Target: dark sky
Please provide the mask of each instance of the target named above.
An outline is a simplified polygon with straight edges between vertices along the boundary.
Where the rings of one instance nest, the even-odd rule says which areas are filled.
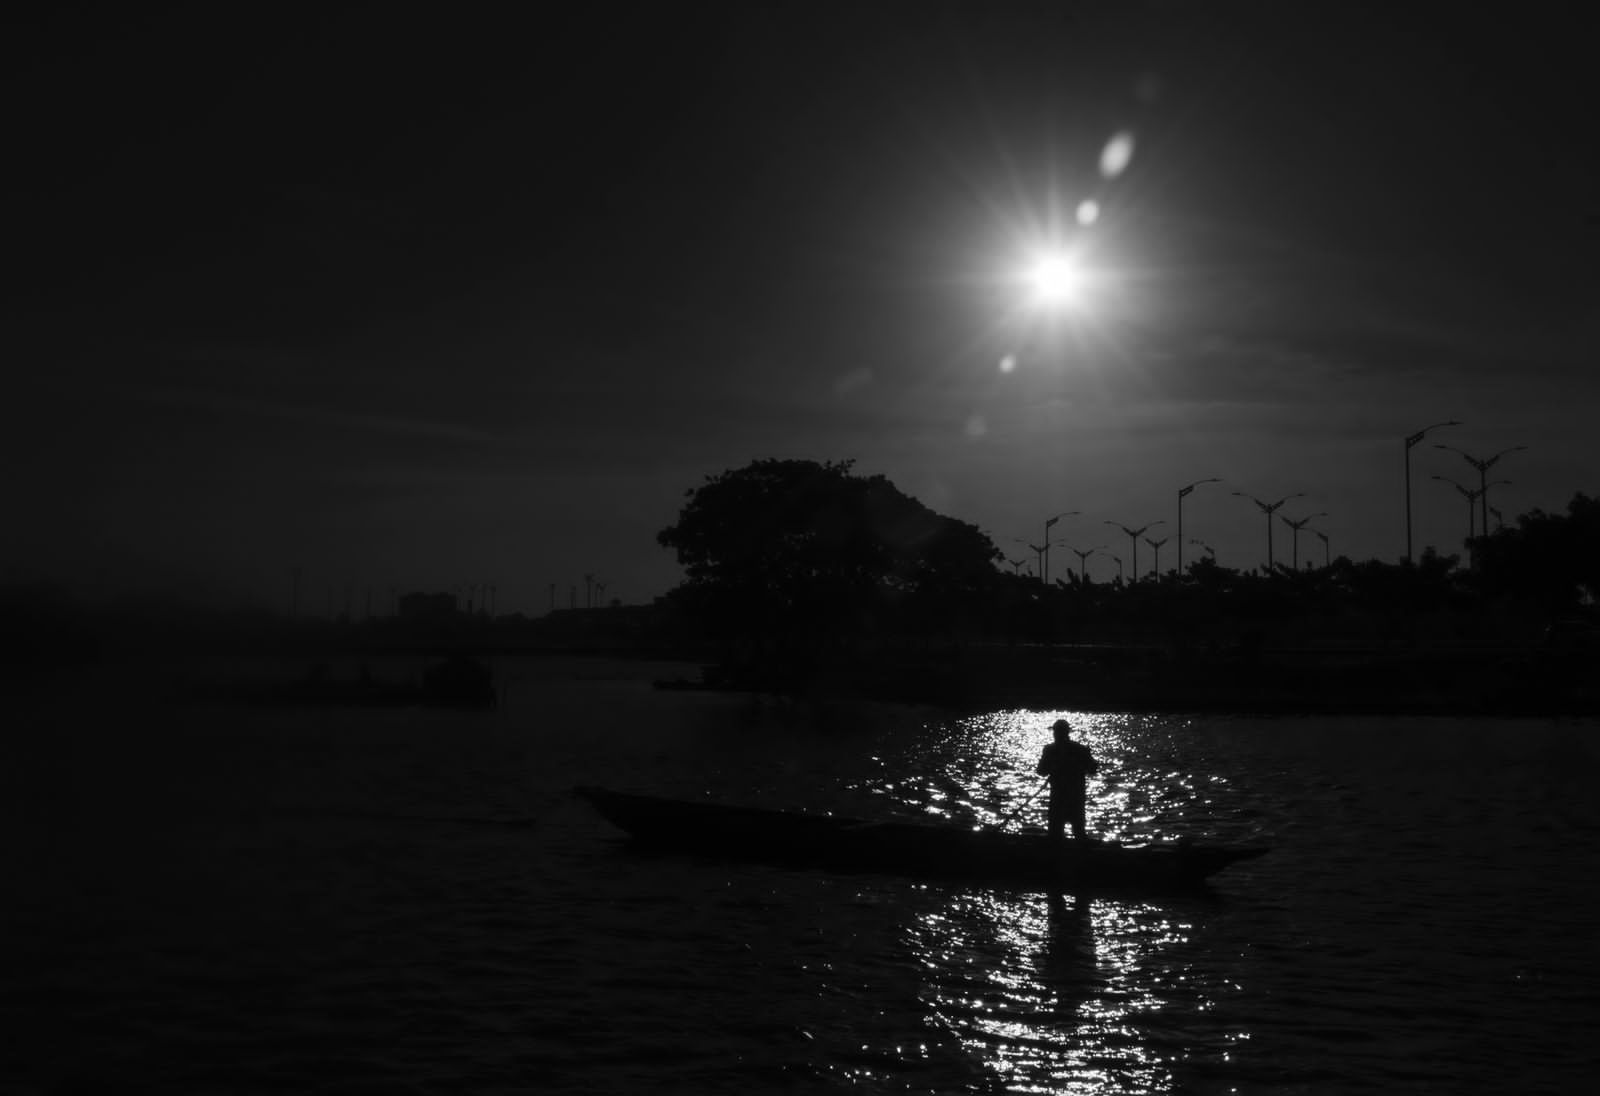
[[[1015,558],[1051,513],[1081,510],[1054,530],[1077,547],[1127,552],[1128,538],[1103,522],[1174,524],[1177,487],[1219,475],[1185,504],[1185,537],[1203,538],[1233,567],[1264,561],[1264,519],[1231,489],[1270,499],[1305,491],[1283,514],[1318,517],[1336,553],[1393,559],[1405,548],[1401,437],[1445,418],[1466,423],[1431,437],[1482,456],[1526,444],[1495,468],[1491,502],[1508,517],[1596,490],[1597,194],[1594,58],[1578,25],[1396,5],[813,4],[803,16],[752,5],[585,5],[583,15],[454,6],[84,8],[7,18],[8,371],[6,575],[282,606],[294,566],[312,592],[498,584],[502,609],[540,610],[593,572],[623,601],[648,601],[679,578],[654,536],[702,477],[761,457],[852,458],[944,513],[980,524]],[[1079,249],[1095,281],[1079,308],[1050,318],[1023,310],[1015,272],[1052,231]],[[1416,541],[1458,551],[1466,504],[1437,474],[1477,484],[1465,460],[1425,445],[1412,451]],[[1134,141],[1126,170],[1105,175],[1101,153],[1118,133]],[[1073,220],[1083,199],[1101,203],[1092,225]]]

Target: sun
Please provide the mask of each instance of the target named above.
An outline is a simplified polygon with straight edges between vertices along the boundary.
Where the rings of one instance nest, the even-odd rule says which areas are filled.
[[[1080,295],[1083,280],[1081,271],[1070,255],[1059,253],[1049,253],[1036,256],[1027,270],[1027,280],[1035,303],[1042,306],[1057,307],[1074,303]]]

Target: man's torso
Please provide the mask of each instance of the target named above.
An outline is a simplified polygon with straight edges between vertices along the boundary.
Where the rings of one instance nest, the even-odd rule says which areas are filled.
[[[1087,748],[1076,742],[1066,741],[1046,744],[1041,759],[1041,769],[1054,780],[1085,778],[1098,767]]]

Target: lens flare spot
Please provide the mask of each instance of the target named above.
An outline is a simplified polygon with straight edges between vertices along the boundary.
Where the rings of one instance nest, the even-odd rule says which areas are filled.
[[[1130,164],[1135,149],[1135,140],[1131,131],[1123,130],[1115,134],[1106,144],[1102,150],[1099,163],[1100,172],[1103,177],[1109,179],[1115,178],[1124,172]]]
[[[1001,358],[998,364],[999,371],[1003,374],[1009,374],[1015,371],[1018,363],[1015,355],[1011,354],[1007,354]]]
[[[1077,223],[1081,226],[1087,227],[1097,222],[1100,216],[1101,210],[1099,203],[1092,199],[1086,199],[1079,203],[1076,212]]]

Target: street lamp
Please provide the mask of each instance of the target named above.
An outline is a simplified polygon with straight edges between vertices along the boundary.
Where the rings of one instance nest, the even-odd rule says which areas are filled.
[[[1408,563],[1412,562],[1412,540],[1410,470],[1410,452],[1413,447],[1422,441],[1426,434],[1435,429],[1463,424],[1452,419],[1451,421],[1433,424],[1407,436],[1404,440],[1405,473],[1406,534],[1407,540],[1406,559]]]
[[[1270,504],[1249,494],[1235,491],[1233,495],[1249,499],[1256,504],[1266,517],[1267,533],[1267,574],[1271,574],[1273,566],[1273,547],[1271,517],[1283,505],[1292,498],[1303,497],[1304,492],[1298,492],[1282,498]]]
[[[1035,545],[1022,540],[1018,543],[1025,543],[1029,548],[1035,552],[1040,561],[1041,575],[1042,577],[1042,561],[1044,557],[1044,553],[1047,551],[1048,545]]]
[[[1044,524],[1045,535],[1043,539],[1045,543],[1041,568],[1042,572],[1041,576],[1043,584],[1048,585],[1048,555],[1050,544],[1049,529],[1063,517],[1072,516],[1077,516],[1079,512],[1074,511],[1058,514],[1046,520]]]
[[[1311,531],[1323,542],[1325,551],[1325,569],[1331,566],[1331,554],[1328,534],[1318,530],[1312,529]]]
[[[1476,490],[1469,489],[1464,485],[1448,477],[1433,475],[1433,479],[1450,484],[1466,499],[1469,522],[1468,526],[1467,543],[1469,554],[1469,562],[1476,562],[1476,553],[1472,543],[1475,537],[1488,535],[1487,516],[1482,517],[1481,534],[1475,522],[1476,505],[1486,492],[1489,486],[1510,485],[1511,481],[1504,479],[1488,482]]]
[[[1118,565],[1118,581],[1119,585],[1123,584],[1124,580],[1123,561],[1117,556],[1108,552],[1107,554]]]
[[[1080,580],[1086,581],[1086,559],[1097,551],[1102,551],[1107,546],[1098,546],[1084,552],[1068,546],[1071,551],[1080,558]]]
[[[1157,540],[1146,537],[1145,542],[1151,546],[1154,552],[1155,556],[1153,567],[1153,571],[1156,581],[1160,581],[1159,560],[1159,554],[1160,548],[1172,538],[1164,538]]]
[[[1468,525],[1467,537],[1469,541],[1476,535],[1476,504],[1481,492],[1469,488],[1462,484],[1448,477],[1433,475],[1432,479],[1450,484],[1465,498],[1467,503]]]
[[[1527,446],[1519,445],[1501,451],[1488,458],[1480,460],[1457,448],[1436,443],[1435,448],[1445,449],[1459,454],[1480,473],[1480,501],[1482,517],[1482,527],[1487,531],[1488,519],[1487,490],[1490,485],[1487,479],[1488,470],[1507,454],[1518,451],[1525,450]]]
[[[1201,547],[1207,553],[1210,558],[1214,560],[1216,556],[1215,549],[1206,542],[1196,538],[1190,538],[1188,543]]]
[[[1327,512],[1319,512],[1300,519],[1295,520],[1284,517],[1280,519],[1294,531],[1293,540],[1293,570],[1298,572],[1298,534],[1310,521],[1317,517],[1328,516]]]
[[[1006,558],[1006,562],[1012,565],[1014,569],[1014,575],[1020,575],[1022,566],[1027,562],[1025,558],[1015,559]]]
[[[1155,521],[1137,529],[1130,528],[1117,522],[1107,520],[1103,523],[1117,527],[1130,536],[1132,547],[1131,567],[1134,575],[1134,582],[1138,580],[1137,559],[1137,550],[1138,538],[1148,530],[1157,525],[1164,524],[1163,520]],[[1120,561],[1119,563],[1119,577],[1120,575]]]
[[[1180,579],[1183,573],[1183,499],[1201,484],[1223,482],[1218,478],[1207,478],[1190,484],[1179,489],[1177,496],[1177,530],[1176,535],[1178,542],[1178,561],[1177,568]]]

